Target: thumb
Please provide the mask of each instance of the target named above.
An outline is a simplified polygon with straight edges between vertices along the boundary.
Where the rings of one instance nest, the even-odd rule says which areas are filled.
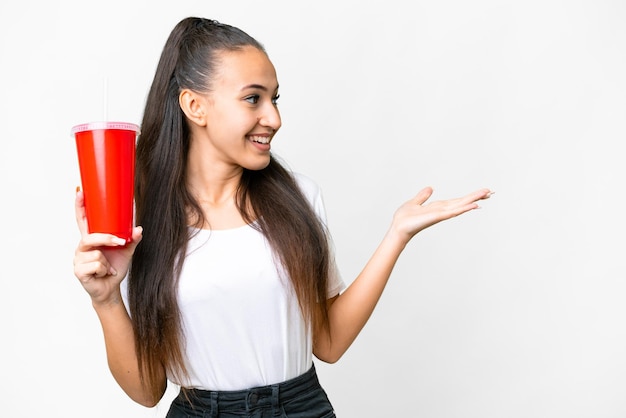
[[[420,205],[427,201],[432,195],[433,191],[432,187],[426,187],[421,190],[418,193],[412,200],[412,202],[418,205]]]
[[[143,227],[139,226],[137,226],[133,228],[132,233],[132,238],[131,242],[127,245],[127,249],[131,250],[131,254],[134,253],[136,247],[142,239],[143,237]]]

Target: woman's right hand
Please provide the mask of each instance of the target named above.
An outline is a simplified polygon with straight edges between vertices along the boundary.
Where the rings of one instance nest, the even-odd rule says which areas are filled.
[[[127,244],[125,240],[110,234],[98,233],[88,233],[84,202],[84,195],[82,191],[77,191],[75,202],[76,219],[81,235],[81,239],[76,249],[74,259],[74,273],[92,299],[93,304],[100,304],[119,303],[121,299],[120,284],[127,273],[132,256],[137,245],[142,240],[142,227],[134,227],[132,234],[132,241]]]

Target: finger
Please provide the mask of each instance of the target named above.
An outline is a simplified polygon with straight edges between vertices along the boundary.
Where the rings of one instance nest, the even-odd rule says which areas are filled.
[[[123,239],[111,234],[97,233],[88,234],[83,235],[80,241],[78,246],[77,251],[88,251],[94,248],[103,247],[117,247],[126,245],[126,240]]]
[[[134,249],[142,239],[143,237],[142,232],[143,234],[143,227],[139,226],[137,226],[133,228],[132,235],[132,240],[128,245],[134,252]]]
[[[88,233],[86,216],[84,202],[84,193],[80,190],[80,186],[76,188],[75,205],[75,212],[77,224],[82,237]]]
[[[493,195],[493,192],[486,188],[484,188],[473,192],[469,194],[462,198],[461,197],[461,202],[466,203],[475,202],[481,200],[487,199]]]
[[[100,266],[103,266],[104,270],[108,270],[110,275],[114,270],[102,251],[95,249],[80,252],[77,248],[74,258],[74,268],[76,273],[83,276],[94,275],[96,272],[101,270]]]
[[[454,206],[456,207],[454,211],[456,213],[452,216],[457,216],[463,213],[476,209],[480,208],[478,201],[490,198],[494,193],[488,189],[484,188],[471,193],[462,198],[456,200],[457,202]]]
[[[495,192],[488,189],[485,189],[486,193],[484,197],[481,199],[488,199],[495,194]]]
[[[83,283],[88,281],[94,278],[102,278],[107,276],[116,274],[115,270],[107,263],[98,261],[94,261],[87,263],[77,264],[74,269],[75,276]]]
[[[426,187],[421,190],[418,193],[411,201],[417,205],[421,205],[429,199],[432,195],[433,191],[432,187]]]

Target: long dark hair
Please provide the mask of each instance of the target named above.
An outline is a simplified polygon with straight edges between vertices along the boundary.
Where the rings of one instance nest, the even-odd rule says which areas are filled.
[[[262,45],[240,29],[213,20],[191,17],[180,21],[172,31],[164,47],[147,99],[136,154],[136,220],[144,229],[144,235],[134,254],[129,279],[129,305],[136,341],[136,348],[141,378],[157,400],[163,389],[156,380],[162,367],[180,379],[187,376],[183,355],[184,341],[177,298],[177,284],[190,236],[190,218],[197,227],[204,224],[204,215],[198,203],[187,189],[185,180],[190,131],[178,101],[181,89],[190,89],[197,92],[209,92],[216,64],[216,53],[251,46],[265,52]],[[264,234],[289,276],[305,320],[313,329],[328,331],[329,323],[326,305],[329,258],[328,241],[325,228],[308,203],[291,173],[272,154],[268,167],[255,171],[244,169],[236,197],[238,208],[244,219]]]

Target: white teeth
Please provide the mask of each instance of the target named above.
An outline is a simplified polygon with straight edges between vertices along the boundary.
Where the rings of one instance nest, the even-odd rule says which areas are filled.
[[[251,136],[250,138],[252,141],[260,143],[265,144],[269,143],[270,138],[269,137],[261,136]]]

